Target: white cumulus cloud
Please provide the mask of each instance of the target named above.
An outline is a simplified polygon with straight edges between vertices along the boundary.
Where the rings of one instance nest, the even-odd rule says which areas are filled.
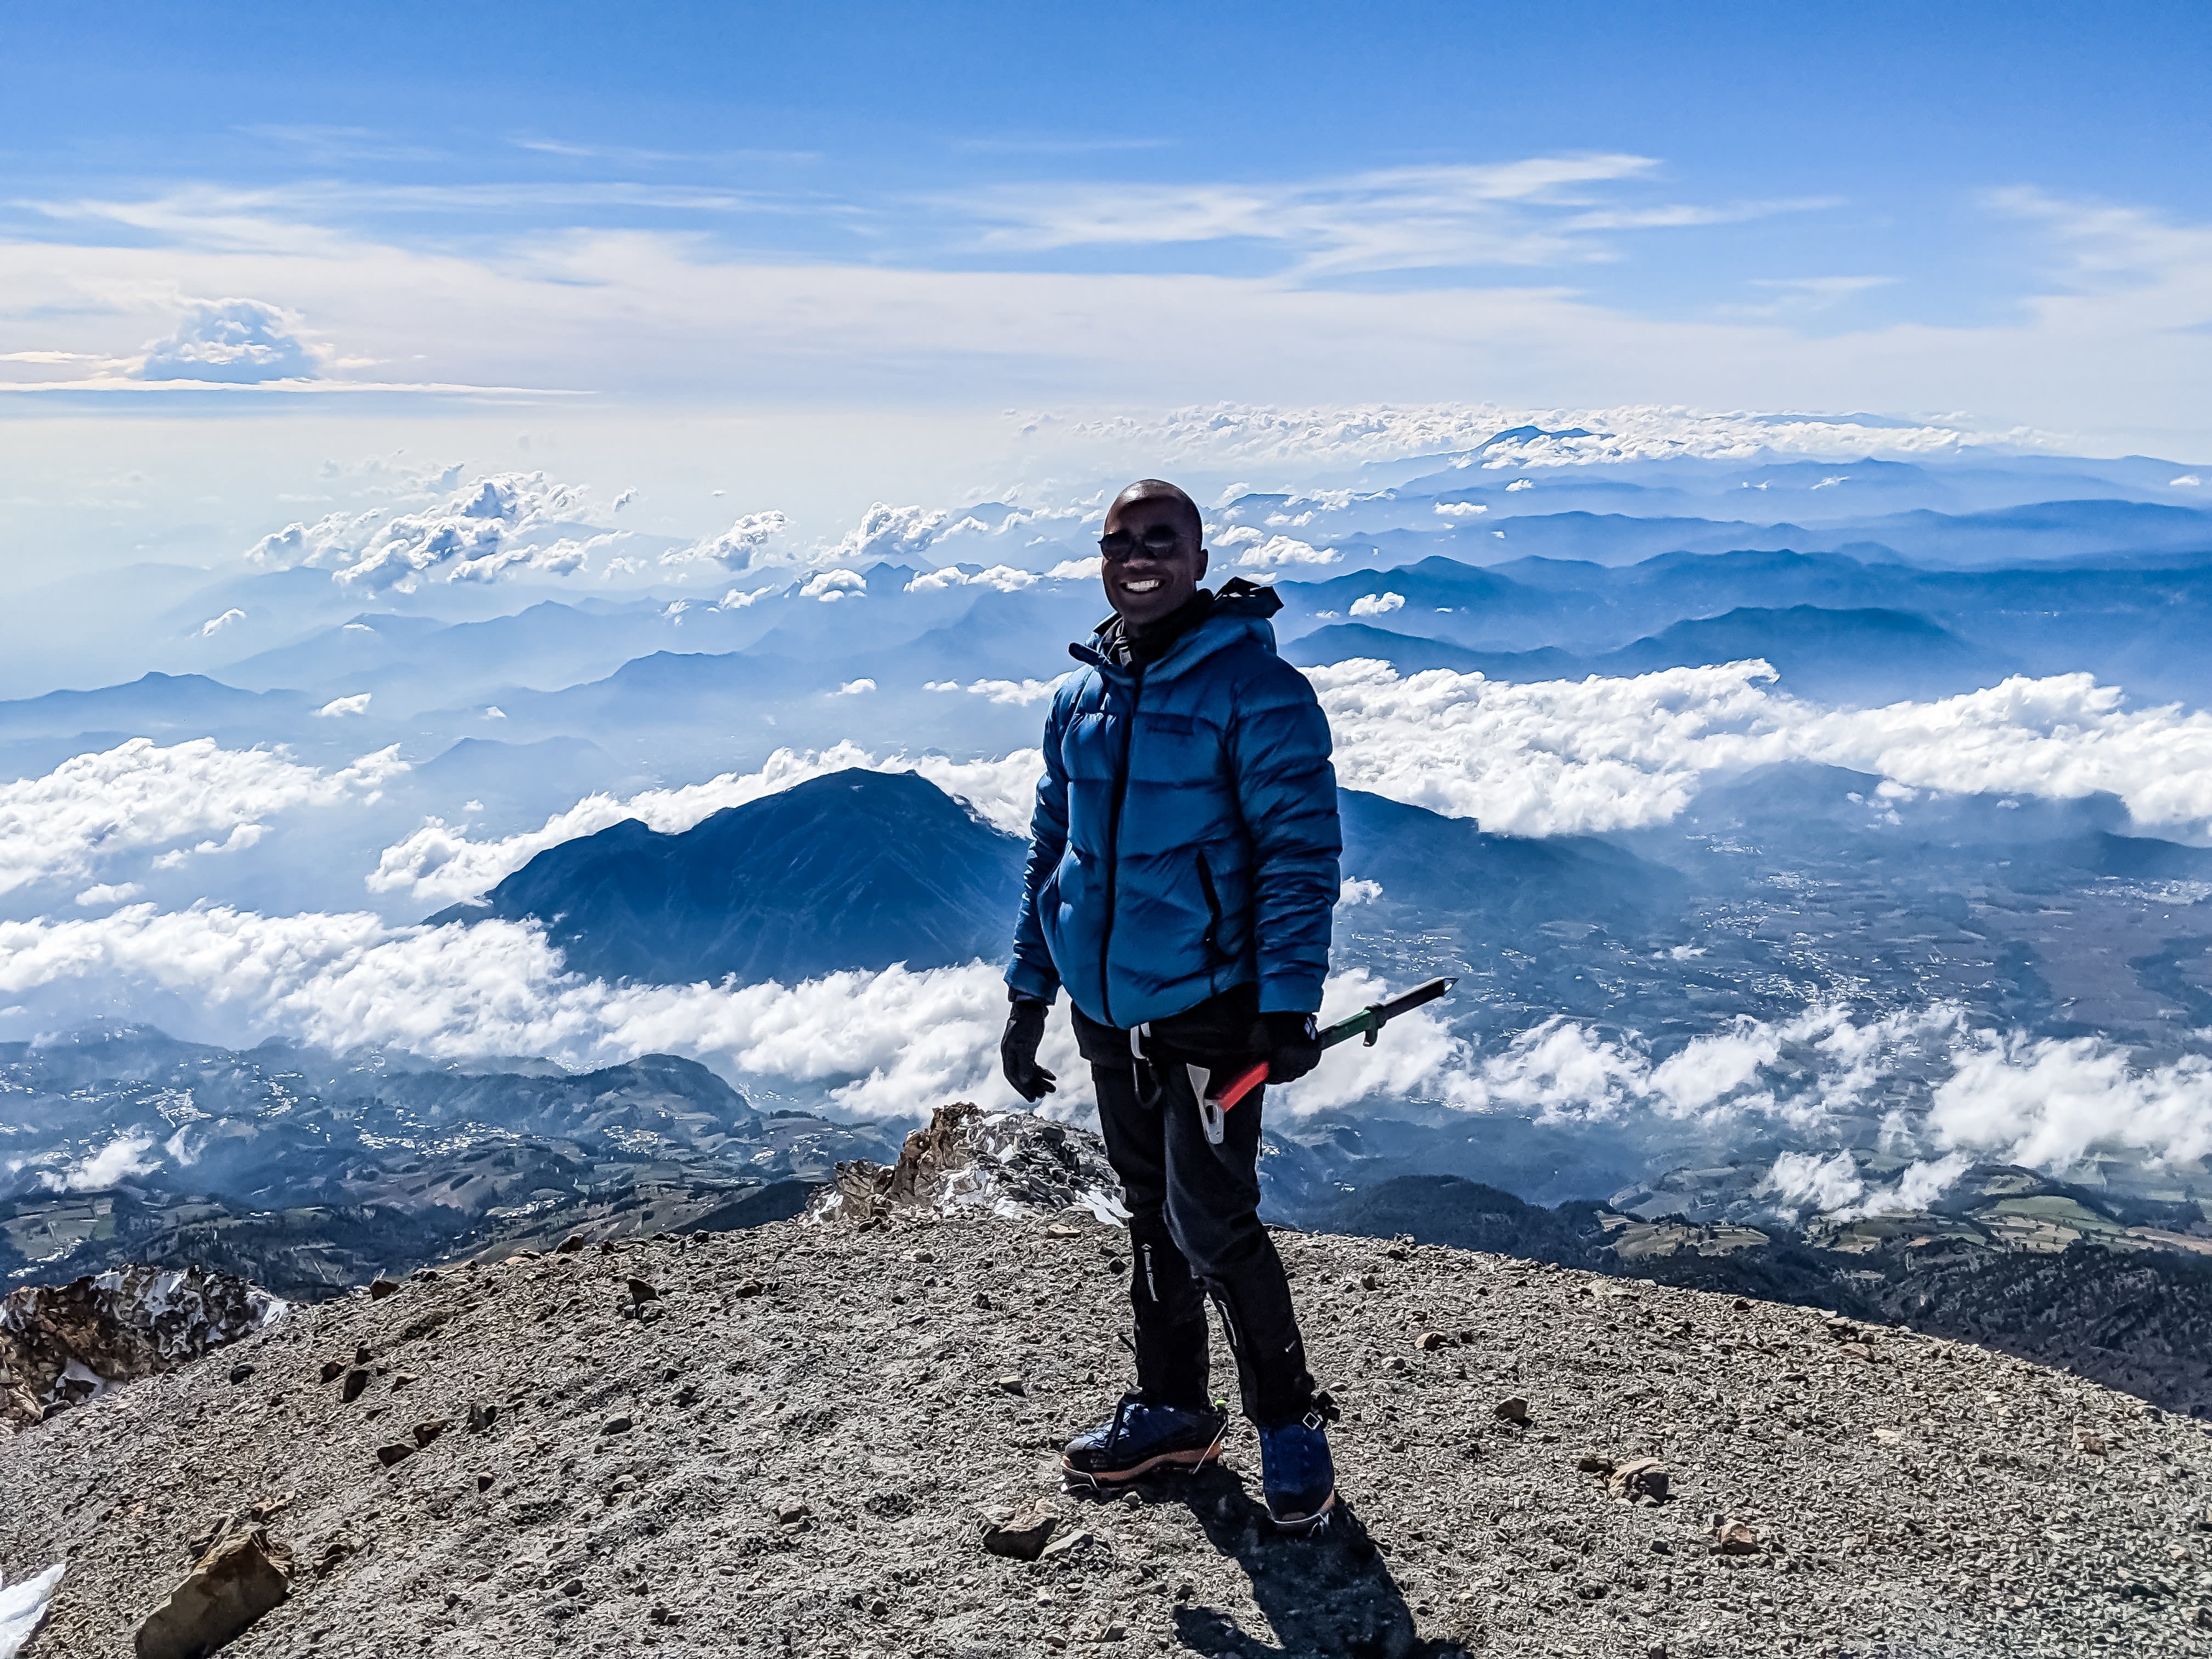
[[[981,586],[1003,592],[1016,592],[1034,585],[1040,578],[1033,573],[1000,565],[974,572],[965,572],[952,565],[920,574],[908,583],[908,592],[942,591],[957,586]]]
[[[233,607],[204,623],[198,631],[201,637],[210,636],[246,618],[246,613],[243,610]]]
[[[1237,562],[1242,568],[1267,570],[1303,566],[1323,566],[1342,561],[1343,554],[1333,549],[1319,549],[1291,537],[1276,535],[1256,545],[1250,546],[1238,556]]]
[[[316,354],[297,337],[298,319],[278,307],[252,299],[232,298],[196,303],[168,337],[149,343],[136,375],[143,380],[252,384],[317,378],[321,369]]]
[[[296,522],[262,538],[246,555],[253,562],[281,569],[302,566],[331,568],[337,581],[370,592],[412,592],[426,582],[482,581],[520,569],[566,576],[583,568],[592,552],[621,539],[627,532],[601,529],[588,488],[559,483],[543,472],[508,472],[475,477],[441,500],[408,512],[392,507],[330,514],[312,525]]]
[[[2121,692],[2084,674],[2012,680],[1946,699],[1861,710],[1826,708],[1771,691],[1772,670],[1759,661],[1668,670],[1634,678],[1510,684],[1439,669],[1403,677],[1380,661],[1358,659],[1309,671],[1336,732],[1339,775],[1347,784],[1453,816],[1474,817],[1496,832],[1542,836],[1626,829],[1668,821],[1686,808],[1705,777],[1785,761],[1808,761],[1873,773],[1909,787],[2075,799],[2103,792],[2120,798],[2141,828],[2201,838],[2212,835],[2212,714],[2172,707],[2127,709]]]
[[[1354,599],[1349,608],[1350,615],[1355,617],[1385,615],[1401,609],[1405,603],[1403,596],[1394,592],[1387,592],[1377,594],[1363,595]]]
[[[866,598],[866,579],[858,572],[850,569],[836,568],[818,572],[799,589],[799,598],[828,603],[851,598]]]
[[[148,1173],[158,1167],[159,1160],[147,1157],[155,1144],[151,1134],[135,1133],[115,1139],[105,1146],[59,1170],[41,1171],[39,1179],[48,1190],[57,1192],[109,1190],[125,1180]]]
[[[789,519],[781,511],[768,510],[741,516],[727,530],[682,548],[664,553],[659,561],[664,566],[710,562],[734,573],[752,568],[769,542],[788,527]],[[627,492],[614,503],[618,511],[633,492]]]
[[[860,522],[830,550],[829,557],[848,565],[924,554],[948,522],[949,514],[914,505],[896,507],[877,501],[866,510]]]
[[[363,757],[336,773],[298,764],[267,750],[224,750],[212,738],[194,739],[164,749],[142,737],[101,753],[78,755],[43,776],[0,784],[0,894],[46,880],[81,880],[102,862],[192,840],[215,848],[241,850],[259,836],[261,818],[288,809],[374,798],[383,781],[406,769],[392,748]],[[128,893],[128,887],[94,886],[79,896],[79,903],[98,904]]]
[[[1461,502],[1437,502],[1432,510],[1436,515],[1449,519],[1462,519],[1475,517],[1487,513],[1489,507],[1484,503]]]

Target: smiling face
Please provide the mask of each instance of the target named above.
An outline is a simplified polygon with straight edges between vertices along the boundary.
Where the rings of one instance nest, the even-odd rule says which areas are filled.
[[[1177,610],[1193,596],[1207,568],[1197,512],[1186,495],[1146,482],[1126,489],[1109,510],[1103,526],[1102,578],[1109,603],[1128,628],[1139,631]]]

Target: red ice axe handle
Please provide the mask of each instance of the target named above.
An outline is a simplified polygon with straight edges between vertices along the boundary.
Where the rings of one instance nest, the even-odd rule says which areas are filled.
[[[1439,977],[1425,983],[1395,999],[1367,1006],[1359,1012],[1322,1030],[1318,1035],[1319,1044],[1324,1050],[1358,1036],[1364,1036],[1364,1046],[1373,1046],[1382,1026],[1393,1018],[1445,995],[1455,985],[1455,977]],[[1209,1091],[1208,1097],[1221,1112],[1226,1112],[1267,1079],[1269,1066],[1264,1060],[1234,1076],[1217,1090]]]

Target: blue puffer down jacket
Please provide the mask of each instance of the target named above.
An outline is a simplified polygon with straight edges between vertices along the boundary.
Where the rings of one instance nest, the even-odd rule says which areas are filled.
[[[1084,665],[1057,685],[1043,734],[1044,759],[1008,983],[1014,994],[1051,1000],[1060,985],[1091,1020],[1124,1029],[1182,1012],[1229,988],[1255,982],[1261,1011],[1316,1012],[1321,1001],[1340,878],[1340,836],[1328,725],[1306,678],[1277,656],[1270,617],[1281,605],[1273,592],[1231,581],[1203,619],[1151,665],[1125,669],[1100,653],[1105,631],[1070,652]]]

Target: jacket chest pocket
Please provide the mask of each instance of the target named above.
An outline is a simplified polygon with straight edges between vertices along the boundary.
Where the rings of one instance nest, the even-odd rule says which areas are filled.
[[[1135,715],[1129,753],[1130,776],[1149,783],[1201,786],[1214,781],[1223,767],[1216,731],[1188,715],[1146,711]]]

